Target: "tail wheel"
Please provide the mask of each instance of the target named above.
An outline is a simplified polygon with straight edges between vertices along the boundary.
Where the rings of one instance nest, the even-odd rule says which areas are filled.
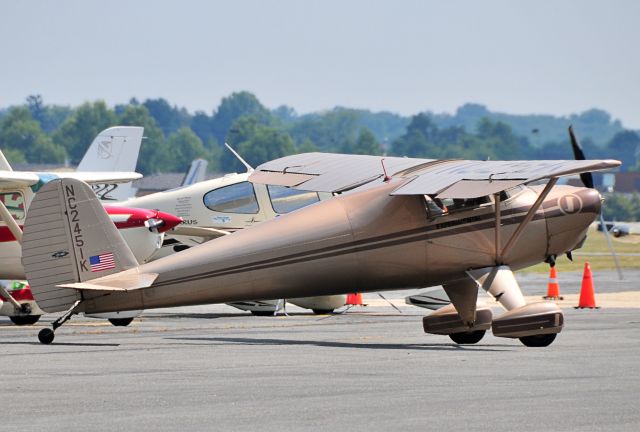
[[[474,330],[476,331],[462,332],[449,334],[449,336],[455,343],[460,344],[475,344],[479,342],[484,336],[486,332],[485,330]]]
[[[128,326],[133,320],[133,318],[111,318],[107,320],[114,326]]]
[[[54,339],[55,335],[53,330],[48,328],[46,328],[41,330],[38,334],[38,338],[41,343],[47,345],[52,343]]]
[[[554,334],[548,334],[528,336],[519,338],[524,345],[528,347],[545,347],[550,345],[555,339],[557,334],[553,333]]]
[[[32,325],[36,323],[37,323],[40,318],[40,315],[20,315],[16,316],[11,316],[9,317],[12,322],[16,325],[23,326],[28,325]]]

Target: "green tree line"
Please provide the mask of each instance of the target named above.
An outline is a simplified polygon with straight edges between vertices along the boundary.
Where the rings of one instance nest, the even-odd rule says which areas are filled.
[[[388,112],[374,112],[338,107],[324,112],[299,115],[289,106],[267,109],[252,93],[242,91],[226,96],[210,114],[200,111],[193,113],[171,104],[165,99],[131,100],[127,103],[111,107],[102,101],[88,102],[76,107],[70,107],[46,104],[39,95],[29,95],[23,105],[0,109],[0,147],[10,162],[53,163],[77,164],[98,132],[110,126],[119,125],[145,126],[145,136],[137,169],[144,174],[185,171],[194,158],[208,159],[211,171],[220,172],[238,171],[244,169],[222,145],[227,141],[252,165],[288,154],[313,151],[390,155],[431,158],[503,159],[560,159],[573,158],[566,133],[555,141],[543,142],[540,138],[546,125],[556,131],[560,122],[565,130],[572,118],[580,125],[577,129],[588,158],[617,158],[623,161],[623,170],[639,170],[636,156],[640,147],[640,138],[636,132],[623,129],[604,112],[592,110],[565,120],[549,116],[514,116],[492,113],[482,106],[469,104],[462,107],[452,116],[422,112],[408,118]],[[540,124],[526,134],[516,132]],[[593,133],[600,124],[606,133]],[[611,137],[604,143],[600,142],[607,134]]]

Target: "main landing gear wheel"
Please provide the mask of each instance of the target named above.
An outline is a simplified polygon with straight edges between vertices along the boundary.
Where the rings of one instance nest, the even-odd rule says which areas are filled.
[[[128,326],[133,320],[133,318],[109,318],[108,321],[114,326]]]
[[[523,337],[519,338],[524,345],[528,347],[545,347],[550,345],[555,339],[557,334],[553,333],[554,334],[548,334],[528,336]]]
[[[16,316],[11,316],[9,317],[10,319],[14,324],[19,326],[30,325],[37,323],[40,318],[40,315],[20,315]]]
[[[474,331],[462,332],[449,334],[449,336],[455,343],[460,344],[475,344],[479,342],[484,336],[486,332],[485,330],[476,330]]]
[[[52,343],[54,339],[55,335],[53,330],[48,328],[46,328],[41,330],[38,334],[38,338],[41,343],[47,345]]]
[[[334,309],[312,309],[312,312],[317,315],[323,315],[330,314],[334,312]]]

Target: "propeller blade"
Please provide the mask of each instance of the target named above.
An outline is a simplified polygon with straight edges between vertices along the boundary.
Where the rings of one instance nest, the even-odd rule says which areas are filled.
[[[613,258],[618,275],[620,280],[623,280],[623,274],[616,254],[608,231],[606,228],[602,210],[600,213],[600,220],[603,227],[603,232],[607,241],[608,247]],[[569,133],[574,156],[576,160],[585,160],[586,158],[582,148],[573,130],[572,124],[569,127]],[[593,175],[589,172],[580,174],[580,177],[584,185],[589,188],[594,188]],[[570,252],[566,255],[571,259]]]
[[[572,125],[569,128],[569,133],[574,156],[575,160],[586,160],[583,150],[575,134]],[[594,183],[592,174],[589,172],[584,173],[580,173],[580,177],[584,185],[589,188],[594,188]]]

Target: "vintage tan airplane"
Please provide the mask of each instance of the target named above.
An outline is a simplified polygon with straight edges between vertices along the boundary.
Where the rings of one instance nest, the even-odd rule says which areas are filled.
[[[75,314],[264,299],[286,298],[443,285],[453,304],[423,318],[425,332],[446,335],[459,343],[477,343],[490,327],[496,336],[520,339],[527,346],[548,346],[563,327],[563,313],[554,302],[526,304],[512,271],[544,261],[553,263],[557,256],[581,247],[589,225],[599,214],[602,197],[594,189],[555,185],[559,176],[617,167],[621,163],[614,160],[568,161],[491,161],[437,160],[311,153],[282,158],[260,165],[249,179],[256,183],[276,184],[303,190],[333,193],[338,196],[147,264],[138,264],[88,185],[73,179],[58,179],[44,185],[33,201],[25,223],[23,242],[23,264],[34,295],[41,308],[48,312],[66,312],[49,327],[41,330],[38,336],[41,343],[52,343],[55,330]],[[475,307],[479,286],[488,291],[508,311],[494,320],[490,309]],[[113,258],[114,267],[92,272],[91,261],[104,254]],[[529,186],[533,182],[549,179],[545,184]]]

